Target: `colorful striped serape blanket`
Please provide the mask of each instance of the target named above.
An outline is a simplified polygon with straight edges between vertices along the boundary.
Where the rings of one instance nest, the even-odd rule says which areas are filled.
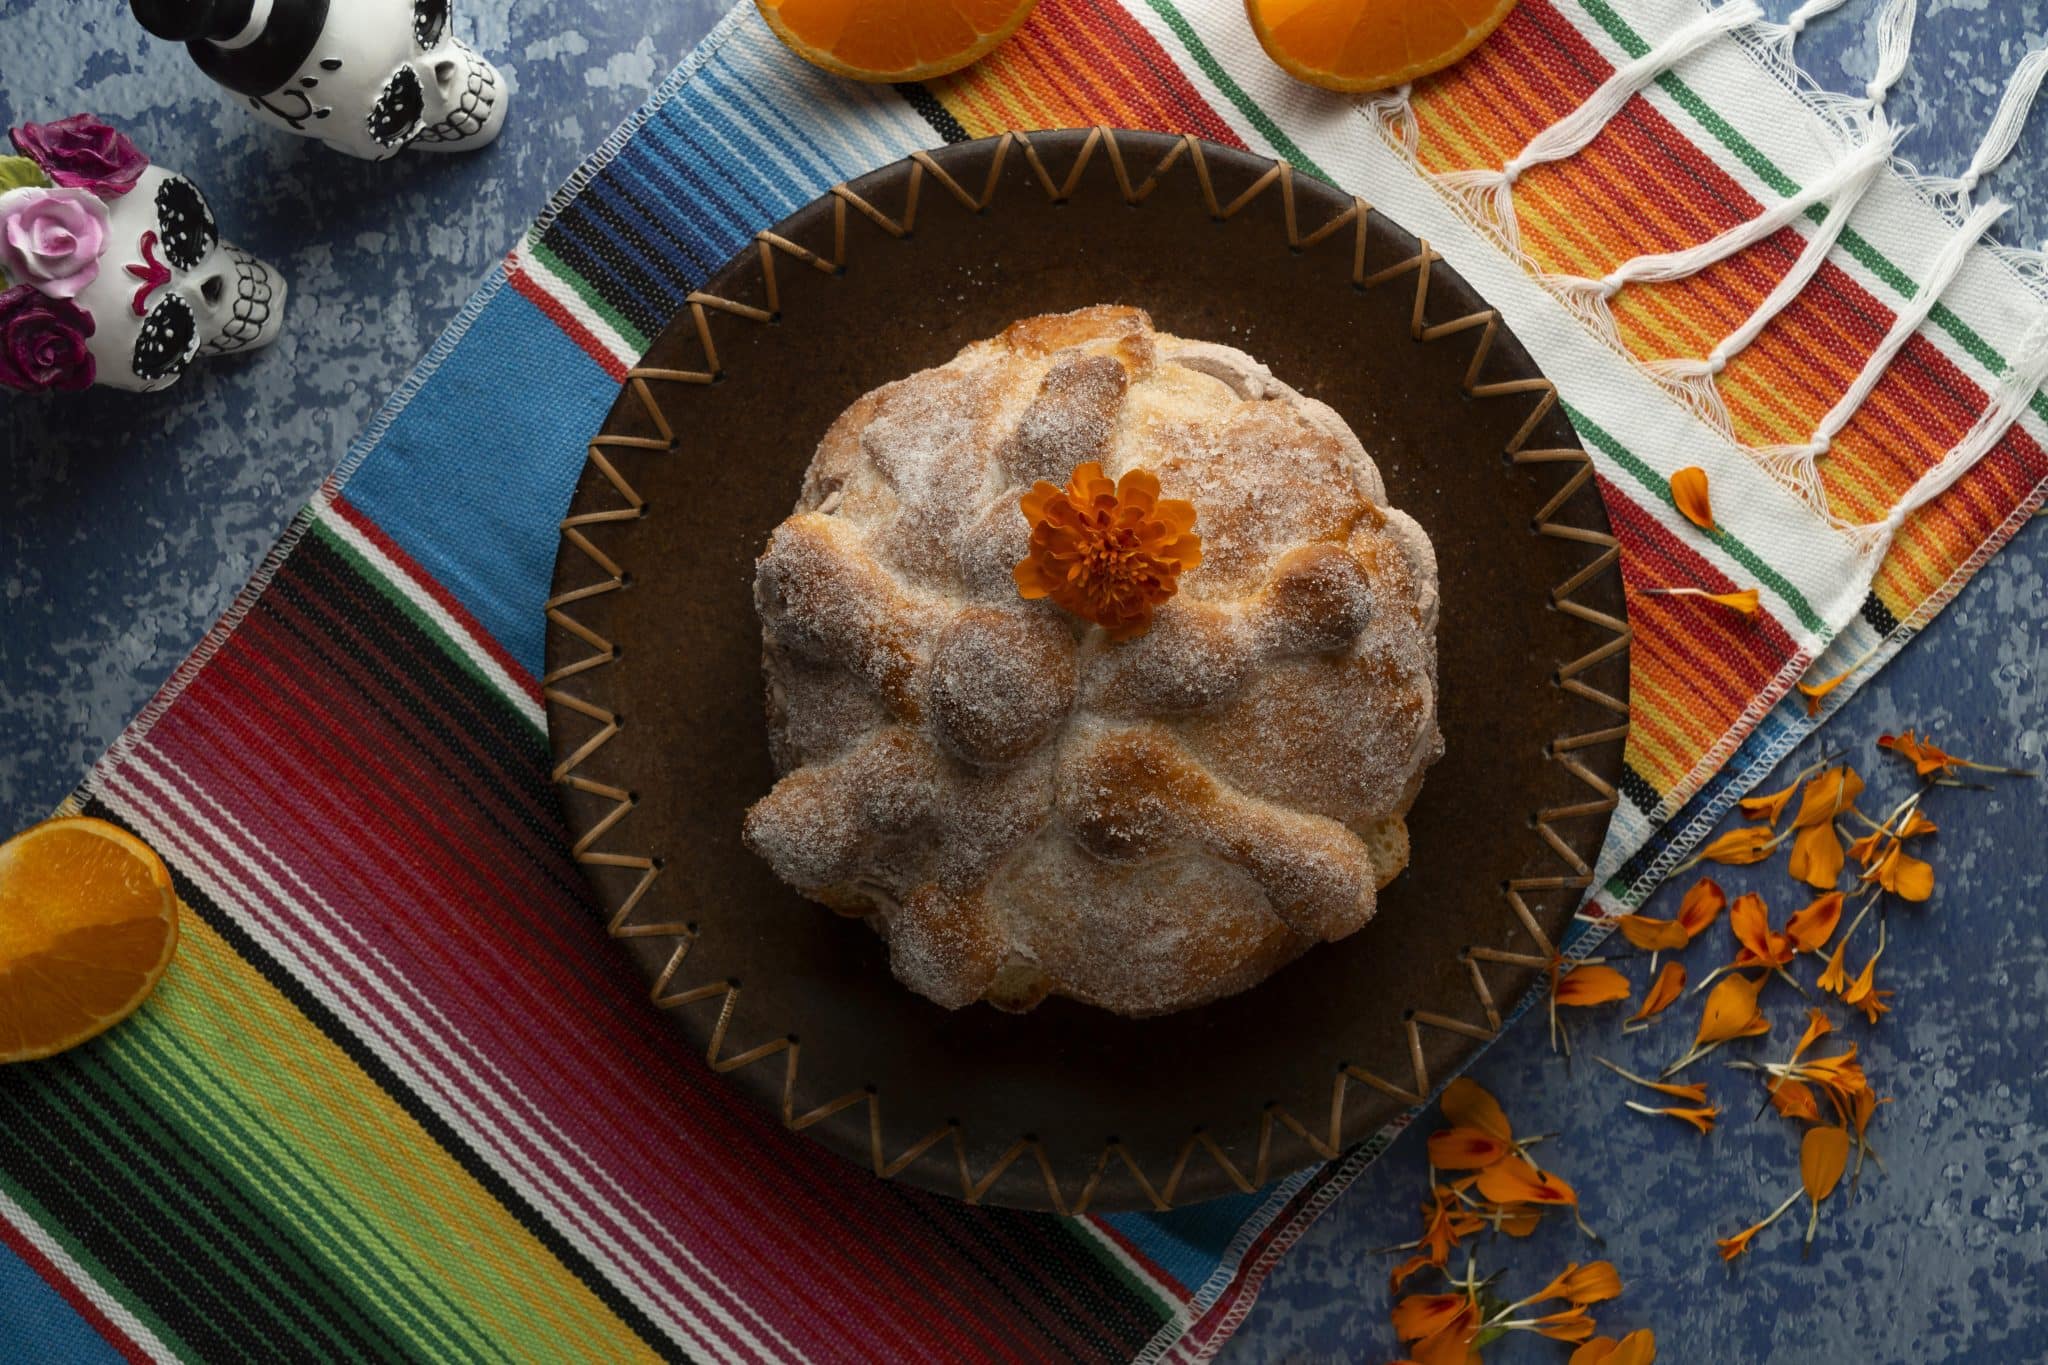
[[[1187,132],[1283,158],[1359,193],[1433,242],[1510,320],[1560,385],[1599,469],[1631,584],[1763,589],[1755,620],[1685,597],[1637,597],[1628,775],[1603,871],[1607,899],[1626,905],[1811,724],[1788,688],[1814,664],[1868,657],[1840,698],[1941,607],[2043,496],[2039,405],[1946,494],[1908,520],[1867,582],[1771,480],[1713,454],[1722,534],[1702,540],[1670,504],[1674,448],[1636,448],[1631,422],[1705,422],[1644,407],[1639,359],[1706,354],[1790,268],[1821,221],[1809,215],[1695,277],[1622,289],[1611,302],[1618,343],[1590,349],[1528,292],[1537,272],[1596,277],[1633,257],[1689,246],[1765,211],[1829,165],[1821,108],[1752,33],[1732,32],[1655,74],[1572,156],[1533,167],[1513,189],[1521,260],[1433,174],[1502,164],[1701,12],[1687,0],[1528,0],[1472,59],[1393,105],[1367,107],[1292,84],[1256,50],[1235,0],[1046,0],[1018,37],[972,71],[928,86],[867,90],[822,76],[784,52],[748,7],[735,11],[565,189],[362,438],[217,630],[88,777],[75,804],[133,827],[165,854],[189,910],[179,963],[139,1017],[90,1046],[0,1080],[0,1358],[753,1359],[1203,1359],[1236,1328],[1266,1270],[1391,1134],[1261,1192],[1167,1214],[1058,1218],[973,1208],[860,1175],[731,1095],[677,1040],[588,908],[549,790],[539,688],[542,612],[561,510],[622,374],[688,294],[751,237],[837,182],[929,144],[1012,129],[1099,123]],[[1914,297],[1951,223],[1888,169],[1811,284],[1719,378],[1732,430],[1748,446],[1804,442]],[[1843,521],[1873,521],[1971,429],[2022,347],[2038,298],[1979,247],[1816,467]],[[548,375],[550,401],[527,402],[531,376]]]

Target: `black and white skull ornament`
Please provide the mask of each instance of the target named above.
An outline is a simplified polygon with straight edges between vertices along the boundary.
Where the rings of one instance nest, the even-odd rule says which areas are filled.
[[[199,66],[264,120],[364,159],[384,160],[410,147],[428,151],[468,151],[488,145],[503,127],[509,95],[497,68],[452,34],[452,0],[130,0],[139,21],[156,36],[184,42]]]
[[[197,359],[266,347],[281,331],[286,291],[283,279],[258,259],[221,239],[213,210],[193,181],[155,164],[126,136],[88,113],[44,123],[28,123],[8,130],[16,155],[0,159],[0,388],[30,392],[83,389],[95,384],[141,392],[169,387]]]
[[[221,239],[211,206],[192,180],[153,165],[144,170],[131,193],[108,202],[107,248],[97,277],[77,297],[97,324],[89,341],[100,384],[131,391],[168,388],[195,360],[259,348],[273,342],[281,330],[286,291],[284,279],[258,258]]]

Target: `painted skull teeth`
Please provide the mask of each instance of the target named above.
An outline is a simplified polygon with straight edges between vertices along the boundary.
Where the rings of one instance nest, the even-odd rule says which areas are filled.
[[[490,118],[497,99],[497,77],[494,68],[465,44],[456,39],[452,44],[468,58],[465,87],[456,106],[444,120],[422,130],[414,140],[423,143],[447,144],[462,141],[480,134]]]
[[[271,319],[276,302],[275,280],[270,269],[259,260],[231,244],[223,243],[221,249],[235,266],[235,295],[228,317],[223,320],[221,333],[202,348],[207,355],[227,354],[258,343]]]

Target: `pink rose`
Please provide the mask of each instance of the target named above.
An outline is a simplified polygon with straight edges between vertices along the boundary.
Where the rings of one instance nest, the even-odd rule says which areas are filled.
[[[106,246],[108,215],[105,205],[94,195],[79,189],[20,188],[0,195],[0,270],[17,283],[26,283],[55,298],[74,298],[97,278],[99,259]]]
[[[0,293],[0,386],[32,392],[55,388],[70,391],[84,390],[93,383],[97,367],[85,340],[94,333],[93,319],[70,300],[49,297],[28,285],[18,285]]]
[[[11,139],[19,152],[35,161],[57,186],[87,189],[106,199],[128,194],[149,162],[129,138],[91,115],[79,114],[44,124],[26,124],[11,130]]]

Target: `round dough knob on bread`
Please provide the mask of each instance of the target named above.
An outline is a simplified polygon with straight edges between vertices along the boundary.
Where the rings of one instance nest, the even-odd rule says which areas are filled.
[[[1023,320],[940,366],[884,386],[854,403],[821,441],[796,512],[774,532],[756,568],[772,745],[781,781],[747,815],[745,839],[788,883],[841,913],[863,914],[888,939],[897,978],[947,1009],[982,1000],[1017,1011],[1057,993],[1132,1016],[1184,1009],[1250,987],[1311,946],[1358,930],[1409,856],[1404,818],[1442,744],[1436,721],[1436,562],[1422,528],[1391,507],[1367,450],[1333,410],[1294,391],[1241,350],[1157,333],[1141,310],[1105,306]],[[1156,475],[1162,498],[1192,502],[1203,551],[1142,634],[1122,640],[1045,600],[1023,601],[1010,574],[1030,539],[1018,502],[1036,480],[1062,484],[1091,461],[1112,481],[1137,468]]]

